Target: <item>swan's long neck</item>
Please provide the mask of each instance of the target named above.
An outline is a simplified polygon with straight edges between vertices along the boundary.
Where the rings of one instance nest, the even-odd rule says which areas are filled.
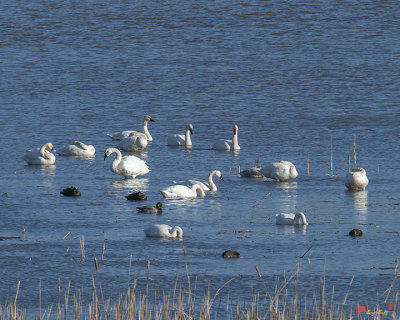
[[[174,237],[182,238],[182,236],[180,228],[176,227],[175,226],[172,230],[171,234],[170,232],[171,237],[173,237],[176,238]]]
[[[46,159],[49,159],[50,160],[52,156],[51,157],[51,152],[46,152],[46,148],[51,148],[49,144],[47,143],[45,144],[41,147],[39,152],[42,157]]]
[[[120,150],[116,148],[110,148],[112,153],[115,153],[116,155],[116,156],[111,165],[112,168],[116,168],[119,163],[121,162],[122,158],[122,154]]]
[[[305,213],[299,212],[295,214],[294,224],[299,224],[308,225],[308,223],[304,214]],[[300,222],[301,219],[301,224]]]
[[[232,148],[234,149],[238,149],[240,148],[238,142],[238,130],[235,130],[232,140]]]
[[[216,173],[216,171],[212,171],[209,176],[208,179],[209,186],[211,191],[217,191],[217,188],[214,182],[213,181],[213,177]]]
[[[83,143],[79,141],[74,141],[74,144],[80,147],[81,147],[81,148],[86,150],[87,149],[87,145],[86,145]]]
[[[186,128],[185,137],[185,145],[186,147],[190,147],[192,146],[191,135],[189,127],[187,130]]]
[[[200,197],[203,198],[206,196],[206,195],[203,189],[197,184],[196,184],[192,186],[192,190],[196,195],[197,197],[197,191],[201,192],[200,193]]]
[[[146,136],[148,141],[152,141],[152,137],[149,132],[147,125],[148,121],[146,120],[144,120],[143,125],[143,132]]]

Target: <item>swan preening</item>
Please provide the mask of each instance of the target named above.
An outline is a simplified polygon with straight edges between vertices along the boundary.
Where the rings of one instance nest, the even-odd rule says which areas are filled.
[[[263,168],[262,167],[257,159],[255,162],[255,166],[251,168],[246,169],[242,171],[240,171],[240,176],[248,178],[264,178],[264,175],[259,171]]]
[[[53,145],[51,142],[47,142],[40,148],[33,150],[28,150],[24,156],[23,159],[30,165],[52,165],[55,163],[56,159],[55,155],[46,149],[48,148],[49,150],[53,150]]]
[[[117,148],[122,149],[120,150],[131,152],[135,152],[140,151],[147,147],[149,141],[146,136],[142,135],[137,135],[136,132],[132,132],[125,138],[123,138],[117,146]]]
[[[350,190],[365,190],[365,189],[369,182],[365,169],[361,168],[354,168],[346,175],[345,180],[345,186]]]
[[[274,179],[281,182],[290,180],[295,178],[299,175],[294,164],[288,161],[281,160],[281,161],[270,164],[262,168],[260,171],[266,178]]]
[[[182,228],[178,226],[172,227],[168,225],[164,224],[157,224],[149,227],[144,230],[145,233],[147,237],[164,238],[182,238],[183,236],[183,232]]]
[[[276,214],[276,224],[281,225],[308,225],[305,214],[301,212],[297,212],[296,214],[290,213],[284,213]]]
[[[146,115],[144,118],[143,123],[143,132],[140,132],[127,130],[120,132],[115,132],[110,134],[106,134],[114,140],[121,140],[124,138],[128,137],[130,134],[141,135],[146,137],[148,141],[152,141],[153,140],[152,137],[149,132],[147,127],[147,123],[150,121],[154,122],[155,120],[152,119],[150,115]]]
[[[192,199],[197,198],[197,192],[198,190],[200,194],[199,198],[204,198],[206,195],[204,191],[200,185],[196,184],[194,184],[191,188],[187,186],[183,185],[174,185],[164,189],[160,191],[164,198],[169,199]]]
[[[87,157],[94,156],[95,154],[95,149],[93,145],[87,145],[80,141],[74,141],[72,145],[69,145],[57,150],[56,152],[60,155],[65,156],[78,156]]]
[[[131,155],[122,157],[121,151],[115,148],[108,148],[105,152],[104,156],[104,160],[113,153],[116,153],[116,157],[111,164],[111,171],[127,178],[131,177],[134,178],[139,175],[143,175],[147,174],[150,170],[146,163],[141,159],[135,156]]]
[[[225,140],[221,139],[217,141],[213,144],[213,149],[220,150],[238,150],[241,148],[240,147],[238,143],[238,126],[235,124],[233,127],[233,135],[232,140]]]
[[[192,179],[188,180],[191,185],[193,185],[197,184],[206,192],[212,192],[217,191],[217,187],[213,181],[213,177],[215,176],[222,180],[223,180],[222,175],[222,173],[218,170],[214,170],[213,172],[212,170],[208,177],[208,182],[203,182],[198,180]]]
[[[194,125],[190,124],[186,127],[185,135],[177,134],[173,134],[168,137],[168,145],[171,146],[179,146],[192,147],[191,134],[193,134],[193,126]]]

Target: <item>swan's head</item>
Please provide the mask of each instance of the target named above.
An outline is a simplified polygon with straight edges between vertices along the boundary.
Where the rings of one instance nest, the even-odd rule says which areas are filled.
[[[113,150],[110,148],[106,149],[106,150],[104,154],[104,160],[113,153]]]
[[[157,202],[156,206],[154,206],[158,209],[162,209],[161,208],[165,207],[161,202]]]
[[[294,220],[294,224],[299,225],[308,225],[308,222],[307,222],[305,214],[301,212],[297,212],[299,213],[296,213]]]
[[[191,124],[189,124],[186,129],[187,130],[191,133],[189,134],[193,134],[193,125]]]
[[[221,171],[217,170],[214,171],[215,176],[216,176],[222,180],[224,180],[222,176],[222,175]]]
[[[238,126],[235,124],[233,127],[233,132],[235,135],[238,131]]]
[[[54,147],[52,143],[50,142],[46,143],[45,146],[51,150],[53,150]]]
[[[360,172],[365,175],[366,175],[366,170],[362,168],[354,168],[350,171],[353,172]]]
[[[146,122],[151,121],[151,122],[155,122],[156,121],[152,119],[150,115],[146,115],[144,118],[145,123]]]
[[[181,227],[177,226],[176,225],[173,229],[173,233],[177,232],[176,233],[176,237],[182,239],[183,235],[183,229]]]

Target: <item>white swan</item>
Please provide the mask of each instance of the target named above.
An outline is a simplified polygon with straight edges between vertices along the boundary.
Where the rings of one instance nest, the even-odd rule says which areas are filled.
[[[296,178],[298,175],[298,173],[294,164],[288,161],[281,160],[281,161],[273,163],[262,168],[260,171],[266,178],[274,179],[282,182],[285,181]]]
[[[305,214],[301,212],[297,212],[296,214],[290,213],[284,213],[276,214],[276,224],[281,225],[308,225]]]
[[[144,118],[143,123],[143,132],[131,131],[128,130],[120,132],[115,132],[110,134],[106,134],[114,140],[121,140],[129,136],[129,134],[133,133],[137,135],[141,135],[146,137],[148,141],[152,141],[153,140],[152,137],[149,132],[147,127],[147,123],[150,121],[154,122],[156,121],[152,119],[150,115],[146,115]]]
[[[47,142],[40,148],[38,148],[34,150],[28,150],[24,156],[23,159],[30,165],[52,165],[55,163],[56,159],[55,155],[46,149],[49,148],[47,149],[53,150],[53,145],[51,142]]]
[[[135,156],[131,155],[122,157],[120,150],[113,148],[108,148],[105,152],[104,156],[104,160],[113,153],[116,153],[116,157],[111,164],[111,171],[115,173],[123,176],[126,178],[130,177],[134,178],[139,175],[143,175],[147,174],[150,170],[146,163],[141,159]]]
[[[221,139],[217,141],[213,144],[213,149],[220,150],[239,150],[240,148],[239,144],[238,143],[238,127],[239,126],[235,125],[233,127],[233,136],[232,140],[225,140]]]
[[[72,145],[69,145],[57,150],[56,152],[60,155],[65,156],[85,156],[89,157],[95,155],[95,149],[93,145],[87,145],[80,141],[74,141]]]
[[[147,147],[148,143],[148,138],[147,140],[146,136],[141,135],[137,135],[135,132],[131,132],[126,138],[123,138],[117,146],[117,148],[122,149],[120,150],[131,152],[135,152],[140,151]]]
[[[213,191],[211,192],[217,191],[217,187],[213,181],[213,176],[216,176],[222,180],[223,180],[222,175],[222,173],[218,170],[214,170],[213,172],[212,170],[208,177],[208,183],[193,179],[188,180],[191,185],[199,184],[198,185],[206,192],[208,192]]]
[[[199,198],[204,198],[206,194],[205,193],[201,186],[197,184],[196,184],[191,187],[191,188],[187,186],[183,185],[174,185],[160,191],[165,199],[192,199],[197,198],[197,192],[198,190],[200,194]]]
[[[168,225],[164,224],[157,224],[146,228],[144,231],[147,237],[164,238],[180,238],[180,240],[183,236],[183,232],[182,228],[178,226],[172,227]]]
[[[193,126],[194,125],[190,124],[186,127],[185,135],[177,134],[170,135],[168,138],[168,145],[171,146],[183,146],[190,147],[192,146],[191,135],[192,133],[193,135]]]
[[[369,182],[365,169],[361,168],[353,168],[350,173],[347,174],[345,178],[345,186],[350,190],[358,190],[360,189],[364,191]]]

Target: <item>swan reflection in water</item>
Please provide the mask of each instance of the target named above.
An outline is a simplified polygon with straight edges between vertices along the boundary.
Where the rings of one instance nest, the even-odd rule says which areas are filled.
[[[347,194],[353,198],[354,204],[354,208],[359,214],[363,214],[364,215],[368,213],[368,193],[367,189],[362,191],[346,191],[346,195]]]
[[[118,179],[111,181],[111,186],[117,189],[128,189],[133,190],[148,191],[149,178],[137,178],[135,179]]]

